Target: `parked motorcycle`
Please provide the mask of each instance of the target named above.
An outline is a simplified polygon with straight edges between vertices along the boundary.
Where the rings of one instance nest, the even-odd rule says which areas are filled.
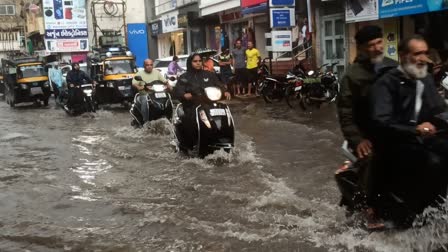
[[[328,65],[329,64],[325,64],[320,67],[318,71],[311,70],[306,73],[302,73],[300,72],[296,74],[296,82],[286,90],[286,103],[292,108],[299,106],[302,110],[306,110],[310,107],[320,108],[323,103],[330,103],[335,101],[340,89],[340,85],[336,74],[330,70],[323,73],[319,70]],[[330,67],[331,70],[338,63],[334,63]],[[300,75],[304,77],[299,77]]]
[[[184,134],[191,131],[186,130],[184,127],[186,127],[182,121],[184,117],[183,105],[179,104],[176,109],[174,117],[175,133],[177,140],[179,150],[190,155],[202,157],[212,153],[217,150],[222,149],[229,152],[234,146],[234,121],[232,115],[228,106],[218,101],[222,98],[222,90],[216,87],[208,87],[203,89],[203,95],[199,94],[194,94],[195,103],[197,103],[194,113],[195,120],[197,123],[197,139],[194,139],[193,146],[193,150],[187,146],[191,146]]]
[[[62,108],[70,115],[74,116],[82,114],[86,112],[96,112],[97,105],[94,98],[95,94],[95,90],[93,84],[87,83],[76,87],[72,87],[75,93],[73,97],[74,101],[72,103],[72,107],[67,107],[68,95],[68,90],[64,90],[66,91],[60,94],[62,95],[61,104]]]
[[[147,103],[149,114],[149,120],[151,121],[159,119],[164,117],[171,121],[173,113],[173,105],[171,97],[164,83],[158,80],[150,83],[145,83],[145,88],[150,92],[146,95],[148,96]],[[142,114],[141,109],[141,104],[138,98],[141,94],[135,94],[134,102],[131,107],[130,112],[132,118],[131,125],[135,127],[142,127],[144,123]],[[133,78],[138,81],[143,81],[140,75]]]

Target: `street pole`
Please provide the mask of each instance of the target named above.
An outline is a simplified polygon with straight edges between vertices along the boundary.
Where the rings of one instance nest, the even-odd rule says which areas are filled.
[[[268,1],[267,15],[268,17],[268,30],[271,35],[269,41],[270,39],[270,48],[271,48],[268,53],[269,61],[269,71],[271,76],[272,74],[272,62],[273,58],[272,43],[272,33],[271,22],[270,7],[269,0]]]

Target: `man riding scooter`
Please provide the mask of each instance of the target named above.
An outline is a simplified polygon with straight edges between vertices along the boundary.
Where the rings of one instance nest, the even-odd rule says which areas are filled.
[[[382,198],[377,208],[381,211],[381,215],[391,219],[398,224],[409,226],[416,215],[422,213],[425,208],[445,199],[447,194],[448,170],[448,135],[440,135],[448,129],[446,122],[446,105],[437,92],[432,75],[428,74],[428,63],[432,62],[428,59],[428,45],[422,36],[414,36],[401,41],[398,50],[400,58],[400,66],[396,69],[389,71],[373,85],[370,95],[373,124],[375,128],[375,136],[372,140],[375,147],[375,156],[381,164],[375,167],[376,177],[374,183],[380,185],[378,192]],[[442,114],[445,118],[440,118]]]
[[[72,70],[67,73],[66,79],[68,91],[68,100],[64,108],[68,111],[72,109],[73,109],[74,105],[82,103],[83,98],[83,94],[81,89],[79,87],[83,84],[87,82],[88,83],[93,83],[92,80],[84,71],[80,70],[80,66],[79,63],[73,63],[72,66]]]

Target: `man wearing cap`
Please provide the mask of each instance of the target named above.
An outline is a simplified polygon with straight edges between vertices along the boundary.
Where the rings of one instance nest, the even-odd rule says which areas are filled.
[[[383,75],[372,87],[370,94],[370,100],[372,111],[372,122],[375,128],[375,135],[373,139],[376,155],[387,162],[381,162],[386,165],[376,168],[380,176],[381,186],[385,192],[392,192],[403,201],[405,205],[417,214],[422,212],[425,207],[439,199],[445,198],[447,190],[448,146],[448,138],[435,135],[444,124],[437,120],[437,115],[446,111],[446,104],[442,98],[437,92],[432,75],[428,74],[428,64],[432,62],[428,57],[429,52],[427,44],[423,37],[416,35],[401,41],[398,50],[400,58],[400,66]]]
[[[370,115],[368,99],[368,93],[369,89],[380,75],[391,68],[395,68],[397,64],[395,61],[384,57],[383,33],[380,27],[368,25],[358,31],[355,37],[357,45],[357,55],[353,64],[347,70],[341,81],[341,88],[337,103],[338,114],[341,130],[350,147],[355,153],[360,160],[367,160],[367,162],[358,162],[365,164],[370,164],[370,154],[372,153],[373,147],[371,140],[372,132],[370,120]],[[376,223],[373,207],[366,210],[368,225],[369,228],[377,228],[384,224]],[[367,194],[372,194],[366,183],[366,187]],[[366,166],[363,165],[363,172],[366,172]],[[344,204],[344,197],[340,203]]]

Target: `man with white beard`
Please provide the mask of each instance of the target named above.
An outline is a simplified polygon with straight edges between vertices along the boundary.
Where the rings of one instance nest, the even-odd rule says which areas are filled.
[[[446,105],[436,89],[433,78],[428,72],[428,63],[432,63],[428,57],[428,46],[423,37],[417,35],[401,41],[398,50],[401,63],[399,67],[384,74],[371,88],[369,97],[372,110],[372,124],[375,128],[373,142],[376,156],[382,165],[376,167],[376,183],[381,183],[381,190],[377,193],[385,195],[393,195],[400,199],[405,208],[415,214],[421,213],[425,207],[446,196],[447,185],[448,151],[448,138],[436,136],[439,124],[436,115],[446,111]]]
[[[366,216],[368,229],[380,229],[384,227],[384,223],[376,217],[374,208],[368,206],[372,204],[370,201],[374,201],[373,192],[365,182],[364,177],[368,177],[371,169],[371,155],[374,149],[371,140],[371,128],[368,98],[368,91],[378,77],[388,70],[396,68],[397,62],[384,57],[384,49],[383,34],[380,27],[368,25],[360,29],[355,36],[357,47],[357,55],[355,60],[347,70],[341,81],[341,88],[337,103],[338,114],[341,130],[350,147],[355,153],[359,160],[355,165],[359,170],[358,175],[359,179],[359,183],[366,193],[367,199],[367,205],[363,206]],[[353,210],[358,207],[351,197],[343,194],[340,204],[347,207],[349,211]],[[340,183],[338,176],[336,180]],[[341,175],[342,180],[344,175]]]

